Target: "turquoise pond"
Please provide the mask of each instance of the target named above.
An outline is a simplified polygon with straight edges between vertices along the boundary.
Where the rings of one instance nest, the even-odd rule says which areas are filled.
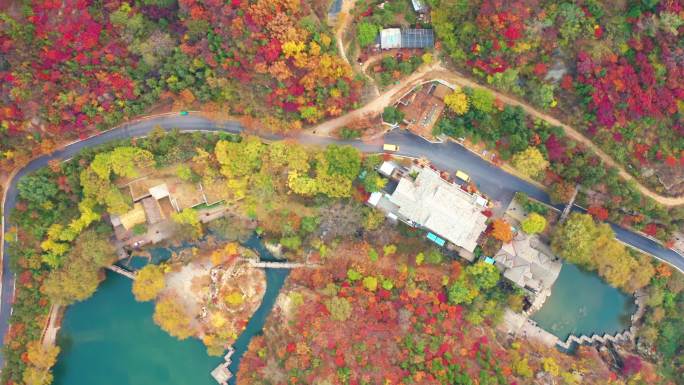
[[[547,300],[540,311],[533,315],[532,319],[537,322],[539,326],[564,340],[571,334],[614,334],[622,331],[630,326],[630,316],[635,312],[635,304],[631,296],[609,285],[598,277],[596,273],[584,271],[572,264],[565,263],[553,288],[552,294]]]
[[[192,338],[181,341],[171,337],[155,325],[152,318],[154,307],[151,302],[141,303],[135,301],[131,292],[131,281],[115,273],[108,273],[107,278],[92,298],[67,308],[58,342],[62,349],[54,374],[54,385],[216,385],[209,372],[222,362],[222,358],[207,356],[205,346],[198,340]],[[288,274],[287,270],[266,269],[267,289],[262,303],[234,345],[236,352],[233,356],[232,372],[236,372],[242,355],[245,351],[252,337],[260,332],[267,317]],[[252,238],[246,245],[258,250],[264,259],[273,259],[256,239]],[[152,255],[163,258],[171,253],[158,248]]]

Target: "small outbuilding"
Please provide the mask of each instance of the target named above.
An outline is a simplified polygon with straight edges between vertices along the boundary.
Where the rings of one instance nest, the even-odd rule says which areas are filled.
[[[139,224],[143,224],[146,222],[146,218],[145,211],[141,203],[135,203],[131,210],[119,216],[119,222],[126,230],[130,230],[135,226]]]
[[[382,49],[396,49],[401,48],[401,41],[402,43],[401,34],[401,30],[398,28],[389,28],[381,30],[380,35],[380,45]]]
[[[381,49],[417,48],[430,48],[434,47],[434,29],[409,29],[387,28],[380,31],[380,45]]]
[[[411,0],[414,11],[418,13],[426,13],[428,12],[428,8],[424,0]]]

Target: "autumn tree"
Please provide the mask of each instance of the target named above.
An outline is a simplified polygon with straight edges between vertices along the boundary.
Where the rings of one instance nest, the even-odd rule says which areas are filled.
[[[494,110],[494,105],[495,97],[493,93],[487,89],[483,88],[476,88],[472,90],[471,99],[472,106],[476,109],[486,114],[491,114]]]
[[[499,270],[494,265],[480,261],[465,268],[465,272],[470,278],[478,289],[484,290],[492,288],[498,283],[500,276]]]
[[[377,229],[384,223],[385,219],[385,215],[382,211],[371,208],[366,209],[368,210],[364,210],[364,220],[363,225],[366,230],[372,231]]]
[[[444,97],[444,101],[445,105],[458,115],[462,115],[469,111],[469,102],[466,94],[462,91],[460,87],[456,87],[453,92],[449,94]]]
[[[608,219],[609,215],[609,213],[607,209],[601,206],[593,205],[587,209],[587,212],[595,218],[600,221],[604,221]]]
[[[137,272],[135,276],[135,280],[133,282],[132,291],[136,300],[139,301],[149,301],[155,299],[165,287],[164,270],[162,266],[153,264],[148,264]]]
[[[521,226],[523,231],[528,234],[534,234],[543,232],[545,230],[547,223],[546,218],[537,213],[533,212],[528,215],[528,217],[522,222]]]
[[[58,355],[60,351],[59,347],[52,345],[44,345],[40,340],[34,340],[27,344],[26,356],[27,366],[24,370],[22,379],[25,385],[48,385],[52,382],[53,376],[50,370],[55,364]]]
[[[569,202],[572,197],[574,193],[575,188],[573,184],[563,181],[562,181],[552,183],[549,189],[549,196],[553,204],[565,204]]]
[[[119,215],[128,211],[131,206],[131,197],[125,195],[109,181],[101,178],[91,167],[82,171],[80,175],[80,183],[83,188],[83,193],[86,198],[105,206],[108,212]]]
[[[266,149],[264,145],[258,137],[251,136],[247,136],[240,142],[234,142],[223,140],[216,143],[214,152],[217,160],[221,166],[221,173],[230,178],[244,177],[250,175],[261,167],[262,155]]]
[[[570,262],[586,266],[590,265],[593,251],[594,240],[596,235],[596,226],[591,216],[578,213],[571,213],[567,220],[560,226],[556,230],[553,235],[551,245],[555,253],[559,255]]]
[[[190,236],[195,239],[201,237],[203,233],[203,228],[199,218],[198,212],[191,208],[186,208],[180,212],[176,212],[172,213],[172,217],[173,221],[181,225],[181,232],[189,232]]]
[[[351,313],[351,305],[348,299],[342,297],[334,296],[334,297],[326,301],[325,304],[326,307],[330,313],[332,319],[338,321],[346,321],[350,317]]]
[[[134,177],[138,175],[138,170],[152,165],[153,156],[149,151],[136,147],[125,146],[118,147],[109,152],[102,153],[98,153],[93,160],[90,166],[96,174],[103,179],[108,180],[112,172],[120,177]]]
[[[552,250],[567,261],[578,264],[590,270],[598,270],[599,275],[612,285],[627,291],[632,292],[648,284],[655,271],[648,258],[644,257],[636,257],[622,244],[615,240],[615,235],[609,225],[604,223],[597,224],[589,214],[571,213],[567,220],[557,228],[552,237]]]
[[[92,263],[97,268],[109,266],[117,260],[116,250],[106,233],[104,234],[99,233],[95,230],[88,229],[79,235],[73,247],[73,251],[74,255],[87,261]]]
[[[49,385],[53,382],[53,377],[52,373],[48,370],[43,369],[32,366],[27,366],[24,371],[22,376],[23,384],[28,385]]]
[[[51,272],[43,284],[42,290],[55,302],[66,305],[89,298],[95,291],[101,280],[100,269],[116,261],[116,251],[106,236],[97,233],[93,230],[88,230],[78,237],[73,247],[64,258],[61,267]]]
[[[349,179],[355,179],[360,170],[361,162],[359,151],[350,146],[344,146],[330,145],[325,148],[324,154],[327,164],[327,172],[330,174],[338,174]]]
[[[384,121],[391,124],[397,124],[403,121],[405,114],[397,108],[393,106],[388,106],[384,108],[382,116],[383,120]]]
[[[529,177],[535,178],[540,176],[549,166],[549,162],[544,157],[540,150],[536,147],[527,147],[524,151],[514,154],[511,161],[513,166],[521,173]]]
[[[171,335],[181,340],[183,340],[193,335],[194,332],[191,326],[191,317],[187,313],[183,305],[176,298],[169,296],[158,301],[155,307],[155,311],[153,316],[155,323]]]
[[[510,224],[509,224],[503,219],[499,218],[494,220],[491,225],[491,230],[490,235],[496,239],[506,243],[510,242],[513,238],[513,235]]]
[[[57,184],[45,174],[33,174],[22,177],[19,181],[17,188],[21,199],[33,204],[40,205],[44,204],[49,201],[57,195],[59,190]]]
[[[364,287],[365,288],[369,291],[374,292],[377,290],[378,286],[378,281],[377,277],[373,276],[368,276],[364,278],[362,282]]]
[[[68,305],[78,301],[82,301],[90,297],[96,290],[100,280],[98,270],[94,269],[85,261],[78,259],[72,262],[67,257],[67,262],[68,266],[52,272],[45,281],[42,288],[44,293],[55,302],[64,305]]]
[[[30,364],[38,368],[44,369],[48,369],[54,366],[60,350],[58,346],[44,344],[40,341],[32,341],[27,346],[27,357]]]
[[[377,25],[370,23],[364,21],[359,23],[357,27],[357,37],[360,47],[364,48],[373,43],[374,43],[379,32],[379,29]]]

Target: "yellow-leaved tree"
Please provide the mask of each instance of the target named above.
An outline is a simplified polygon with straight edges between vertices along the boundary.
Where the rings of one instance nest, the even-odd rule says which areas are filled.
[[[191,326],[191,318],[187,313],[182,304],[172,297],[166,297],[157,302],[153,318],[154,320],[160,327],[171,335],[181,340],[183,340],[193,335],[193,330]]]
[[[139,301],[149,301],[155,299],[164,288],[165,284],[163,267],[158,265],[148,264],[136,273],[135,279],[133,282],[132,291],[136,300]]]
[[[468,112],[469,108],[469,102],[467,97],[460,87],[456,87],[452,93],[445,96],[444,101],[445,105],[451,109],[455,114],[462,115]]]
[[[515,154],[511,160],[512,164],[520,173],[533,178],[541,175],[544,170],[549,166],[549,162],[545,159],[543,155],[537,147],[529,147],[524,150]]]

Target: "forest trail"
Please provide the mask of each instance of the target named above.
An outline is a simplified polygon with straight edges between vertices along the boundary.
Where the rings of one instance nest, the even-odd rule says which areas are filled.
[[[338,20],[335,32],[335,38],[339,53],[343,60],[352,67],[356,66],[349,59],[346,53],[343,41],[343,35],[348,29],[350,22],[353,20],[350,14],[350,12],[356,5],[357,0],[342,0],[342,7],[338,16]],[[372,91],[375,97],[379,96],[380,92],[372,77],[367,74],[363,66],[361,66],[361,72],[369,81],[369,82],[372,87]]]
[[[339,53],[342,58],[347,64],[351,64],[346,54],[343,42],[343,35],[352,19],[350,15],[350,11],[354,8],[357,0],[342,0],[342,4],[341,9],[338,15],[338,19],[336,28],[335,33],[335,38],[338,48]]]
[[[384,92],[361,108],[350,112],[337,118],[327,121],[313,128],[317,135],[330,135],[336,129],[344,126],[357,119],[370,115],[381,113],[384,108],[394,102],[396,97],[400,96],[411,88],[419,84],[432,80],[440,79],[452,84],[464,87],[476,88],[489,90],[493,94],[503,103],[515,106],[519,106],[527,113],[536,118],[544,120],[553,125],[561,127],[567,136],[588,147],[608,165],[617,169],[621,177],[628,181],[633,181],[640,192],[645,195],[666,206],[673,206],[684,205],[684,196],[676,197],[666,197],[655,192],[643,185],[633,176],[588,138],[576,129],[560,121],[556,118],[546,113],[540,111],[531,105],[518,99],[500,92],[490,87],[482,85],[470,79],[459,72],[445,68],[440,61],[430,65],[422,67],[408,77],[402,80],[396,85]]]

